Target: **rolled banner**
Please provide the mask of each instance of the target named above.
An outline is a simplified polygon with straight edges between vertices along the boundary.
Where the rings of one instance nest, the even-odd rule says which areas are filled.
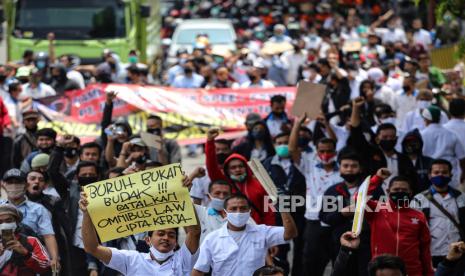
[[[356,206],[355,211],[352,228],[352,232],[357,236],[359,236],[362,230],[365,209],[368,198],[368,188],[370,184],[370,182],[371,176],[368,176],[364,181],[360,187],[359,186],[356,202]]]

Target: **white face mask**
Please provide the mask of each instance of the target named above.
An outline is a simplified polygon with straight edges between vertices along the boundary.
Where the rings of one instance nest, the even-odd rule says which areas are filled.
[[[159,251],[152,245],[150,247],[150,251],[153,256],[157,261],[161,261],[162,262],[166,260],[170,257],[174,255],[174,250],[172,250],[166,253],[163,253]]]
[[[309,70],[306,70],[302,72],[302,74],[303,78],[308,80],[308,78],[309,80],[312,74]]]
[[[210,207],[218,211],[220,211],[224,209],[224,199],[214,198],[213,196],[209,195],[211,200],[209,204]]]
[[[381,119],[380,118],[380,122],[381,124],[385,124],[389,123],[395,125],[396,123],[396,118],[392,117],[387,117],[389,118]]]
[[[7,197],[11,199],[17,199],[22,198],[25,194],[25,185],[23,184],[16,184],[12,185],[8,185],[8,188],[5,189],[7,194]]]
[[[417,100],[416,106],[417,104],[417,108],[422,109],[424,109],[430,106],[431,105],[431,101],[419,100],[418,102]]]
[[[237,227],[241,227],[245,226],[250,217],[250,210],[249,212],[243,213],[230,213],[226,212],[228,222],[232,224],[233,226]]]
[[[16,222],[13,222],[9,223],[1,223],[0,226],[0,231],[3,230],[10,230],[15,231],[17,227],[17,226]]]

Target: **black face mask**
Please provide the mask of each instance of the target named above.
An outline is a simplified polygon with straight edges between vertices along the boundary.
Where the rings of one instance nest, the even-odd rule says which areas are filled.
[[[222,165],[224,164],[226,160],[230,155],[231,154],[222,153],[218,153],[220,154],[216,154],[216,157],[219,164]]]
[[[161,129],[159,128],[153,128],[151,129],[147,129],[147,132],[155,135],[161,136]]]
[[[406,85],[404,85],[403,88],[404,91],[410,91],[410,86]]]
[[[422,150],[421,145],[418,143],[412,143],[404,145],[403,149],[404,153],[409,154],[419,154]]]
[[[64,156],[68,158],[73,158],[77,156],[78,154],[78,149],[76,148],[65,148],[64,151]]]
[[[301,148],[307,148],[309,146],[310,140],[310,139],[303,137],[299,137],[298,140],[298,146]]]
[[[192,74],[193,73],[193,69],[188,67],[186,68],[184,68],[184,73],[188,75],[188,74]]]
[[[253,131],[252,133],[252,137],[256,140],[264,140],[264,139],[266,135],[265,131],[261,130],[257,131]]]
[[[253,82],[257,80],[257,77],[256,76],[251,74],[247,74],[251,82]]]
[[[6,80],[7,76],[5,75],[0,75],[0,82],[4,82]]]
[[[380,140],[379,143],[380,148],[385,151],[392,151],[396,145],[397,141],[397,139],[393,139],[395,140]]]
[[[353,183],[359,179],[361,175],[362,174],[358,173],[356,174],[342,174],[340,175],[345,181],[349,183]]]
[[[404,208],[409,206],[410,198],[410,194],[407,192],[395,192],[393,193],[389,193],[389,196],[392,201],[399,207],[404,207]]]
[[[27,128],[26,127],[27,131],[34,133],[37,132],[38,128],[38,126],[36,125],[31,128]]]
[[[136,163],[141,165],[146,163],[147,159],[148,158],[144,155],[140,156],[135,160]]]
[[[78,182],[80,186],[85,186],[87,185],[98,181],[98,177],[96,176],[91,176],[89,177],[78,177]]]

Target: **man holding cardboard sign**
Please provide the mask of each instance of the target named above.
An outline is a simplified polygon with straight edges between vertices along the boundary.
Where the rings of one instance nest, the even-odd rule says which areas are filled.
[[[125,275],[186,275],[192,270],[195,260],[195,254],[199,246],[200,228],[187,189],[182,186],[182,171],[179,163],[128,175],[88,185],[84,188],[86,192],[81,194],[80,207],[83,213],[82,234],[85,251],[102,261],[105,265]],[[101,241],[104,241],[144,231],[148,231],[147,243],[150,247],[150,253],[140,253],[136,251],[119,250],[114,248],[105,247],[100,244],[97,237],[97,231]],[[184,244],[180,246],[179,250],[173,251],[177,244],[177,228],[184,225],[187,236]]]

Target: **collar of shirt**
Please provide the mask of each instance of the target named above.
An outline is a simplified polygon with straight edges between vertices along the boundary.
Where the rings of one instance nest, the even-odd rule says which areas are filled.
[[[317,162],[315,162],[315,167],[319,169],[324,169],[324,164],[320,161],[317,159]],[[335,160],[333,163],[333,172],[338,171],[338,168],[337,163]]]
[[[434,196],[434,195],[439,193],[431,184],[430,190],[432,195]],[[450,187],[448,185],[448,195],[452,195],[450,191]]]
[[[226,223],[220,228],[219,233],[219,237],[226,237],[230,236],[228,232],[228,228],[227,227],[228,223]],[[244,229],[245,233],[246,234],[250,232],[256,232],[257,230],[254,226],[248,223],[246,224],[246,228]]]
[[[220,216],[219,212],[215,209],[210,207],[208,207],[207,212],[208,215],[213,216]]]
[[[411,96],[416,98],[419,92],[417,89],[414,89],[414,90]],[[406,91],[403,89],[401,95],[407,95]]]

